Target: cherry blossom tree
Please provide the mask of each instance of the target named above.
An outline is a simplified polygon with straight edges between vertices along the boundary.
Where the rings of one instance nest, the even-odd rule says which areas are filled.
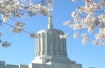
[[[69,27],[73,29],[73,30],[77,32],[74,33],[74,38],[77,38],[79,35],[80,31],[85,30],[83,29],[87,29],[89,34],[91,34],[96,30],[98,30],[98,33],[93,36],[95,36],[95,40],[92,41],[93,44],[98,45],[104,45],[105,43],[105,17],[104,13],[101,13],[97,14],[97,12],[105,12],[105,0],[98,0],[97,4],[95,1],[96,0],[83,0],[85,4],[84,6],[77,7],[75,12],[74,10],[71,14],[71,15],[74,19],[73,22],[69,21],[64,22],[64,25],[69,25]],[[85,32],[81,34],[82,39],[83,37],[82,44],[84,44],[84,45],[88,43],[89,38],[90,38],[87,33],[85,33]],[[78,1],[76,0],[71,0],[75,3]],[[64,36],[63,34],[62,37]]]
[[[19,21],[14,20],[13,17],[22,18],[24,15],[25,14],[27,13],[29,18],[31,18],[33,16],[38,16],[42,15],[47,16],[51,16],[51,12],[53,9],[53,0],[41,0],[40,2],[36,3],[35,3],[31,0],[26,0],[28,1],[24,0],[20,0],[22,1],[16,0],[0,0],[0,12],[2,19],[1,18],[0,23],[2,23],[8,25],[12,27],[11,30],[11,31],[16,33],[20,33],[24,32],[29,33],[31,38],[36,38],[40,36],[36,34],[37,33],[31,32],[31,33],[24,30],[24,26],[27,24],[25,22]],[[11,45],[11,43],[6,42],[8,41],[2,42],[0,39],[0,44],[1,42],[3,47],[7,47]],[[9,19],[11,19],[16,22],[15,25],[10,25],[8,22]],[[2,36],[2,32],[0,32],[0,36]]]

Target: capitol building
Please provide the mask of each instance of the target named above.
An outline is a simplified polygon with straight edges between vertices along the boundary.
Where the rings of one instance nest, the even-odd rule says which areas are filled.
[[[62,34],[63,36],[64,32],[63,31],[58,29],[54,29],[53,26],[51,19],[50,17],[49,21],[48,28],[49,29],[41,30],[36,34],[40,34],[42,36],[37,38],[36,39],[36,54],[35,52],[36,57],[32,61],[30,64],[24,65],[22,64],[18,65],[10,64],[6,64],[6,62],[4,61],[0,61],[0,68],[82,68],[82,64],[79,64],[75,62],[77,61],[72,61],[72,60],[68,58],[67,53],[66,43],[66,39],[60,39],[59,35]]]

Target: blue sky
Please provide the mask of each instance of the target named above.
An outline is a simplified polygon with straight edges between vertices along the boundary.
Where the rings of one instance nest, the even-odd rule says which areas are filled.
[[[22,33],[20,34],[14,33],[10,31],[11,27],[4,24],[2,24],[0,28],[2,30],[3,34],[4,35],[0,38],[4,41],[7,41],[12,43],[12,45],[8,48],[2,48],[4,47],[0,46],[0,60],[5,61],[6,61],[7,64],[27,64],[31,63],[31,62],[35,57],[35,39],[31,38],[30,39],[30,35],[26,33]],[[91,66],[89,67],[105,68],[105,53],[104,55],[105,50],[105,46],[97,46],[90,44],[93,42],[91,42],[94,38],[94,34],[90,36],[89,43],[86,45],[82,45],[81,41],[82,39],[79,35],[79,38],[75,40],[73,37],[73,35],[70,35],[68,39],[67,37],[67,47],[68,57],[72,60],[76,61],[78,63],[82,64],[82,67],[85,68]],[[59,29],[65,32],[65,33],[72,34],[73,32],[73,30],[66,26],[63,26],[63,22],[66,21],[70,20],[73,21],[73,18],[71,16],[72,11],[75,11],[75,8],[78,6],[84,5],[84,2],[83,4],[82,0],[80,2],[74,3],[70,0],[55,0],[54,3],[54,10],[52,11],[53,21],[54,28]],[[26,13],[25,16],[21,19],[15,18],[15,20],[20,20],[24,22],[26,22],[25,30],[29,32],[38,32],[38,31],[43,29],[47,29],[48,20],[46,16],[42,16],[42,15],[37,17],[37,16],[30,18],[29,19]],[[14,25],[15,23],[14,21],[10,20],[9,19],[8,23]],[[37,2],[41,0],[39,0],[34,1]],[[86,32],[85,30],[84,32]]]

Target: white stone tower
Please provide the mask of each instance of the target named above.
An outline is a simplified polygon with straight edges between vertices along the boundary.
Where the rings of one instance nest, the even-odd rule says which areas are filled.
[[[66,39],[60,39],[59,35],[62,34],[64,34],[64,32],[60,30],[56,29],[53,29],[52,18],[52,16],[50,16],[49,19],[48,29],[42,30],[37,33],[38,35],[39,33],[41,37],[37,38],[36,39],[36,56],[34,60],[33,60],[31,64],[29,64],[29,68],[59,68],[57,67],[62,68],[82,68],[82,65],[80,64],[76,64],[76,63],[75,61],[71,61],[67,56],[66,43]]]
[[[69,62],[71,61],[67,58],[66,43],[66,39],[60,39],[59,36],[60,34],[64,34],[64,32],[60,30],[56,29],[53,29],[53,25],[51,21],[49,21],[48,28],[49,29],[39,31],[38,34],[39,34],[42,36],[36,39],[36,56],[35,60],[38,60],[40,64],[41,63],[56,62]],[[37,63],[37,61],[32,61],[35,63]]]

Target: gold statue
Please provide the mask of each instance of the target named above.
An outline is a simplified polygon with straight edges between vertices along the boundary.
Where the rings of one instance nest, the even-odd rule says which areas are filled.
[[[48,22],[52,24],[52,16],[49,16],[48,18]]]

